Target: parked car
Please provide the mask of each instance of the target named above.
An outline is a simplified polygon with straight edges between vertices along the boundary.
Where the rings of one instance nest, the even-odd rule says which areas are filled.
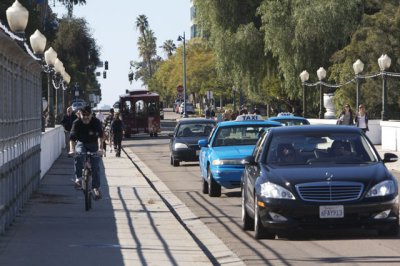
[[[178,122],[175,128],[174,133],[169,135],[171,139],[169,144],[170,150],[170,161],[171,165],[175,166],[179,166],[180,162],[184,161],[187,162],[198,161],[198,158],[200,149],[197,142],[201,139],[207,139],[209,136],[212,129],[216,126],[216,122],[213,120],[202,118],[181,118]]]
[[[207,140],[199,140],[199,145],[201,148],[199,157],[200,171],[203,182],[203,190],[204,195],[208,193],[210,197],[219,197],[221,194],[221,186],[228,189],[240,187],[241,176],[244,169],[242,162],[243,158],[251,154],[254,147],[258,139],[268,128],[273,127],[281,126],[282,124],[276,122],[263,120],[261,116],[257,115],[242,115],[237,117],[237,121],[230,121],[220,122]]]
[[[398,185],[396,179],[386,167],[385,163],[395,162],[398,158],[396,154],[386,153],[382,160],[371,142],[361,130],[355,127],[347,127],[332,125],[304,126],[271,128],[257,143],[252,155],[245,159],[245,168],[242,178],[242,226],[244,230],[254,229],[254,238],[273,238],[281,232],[306,228],[328,228],[343,227],[372,228],[377,229],[379,234],[397,236],[399,231],[399,214]]]
[[[72,109],[74,112],[85,107],[86,106],[86,102],[83,101],[83,100],[80,100],[72,102],[72,106],[71,104]]]
[[[176,112],[174,113],[179,113],[179,108],[181,104],[183,101],[183,99],[178,99],[180,98],[176,99],[173,105],[173,110]]]
[[[186,114],[195,114],[195,109],[193,104],[191,103],[186,102]],[[179,113],[182,114],[184,113],[184,110],[185,102],[182,102],[179,108]]]
[[[286,126],[297,125],[310,125],[310,123],[306,118],[299,116],[295,116],[291,113],[280,113],[275,117],[270,117],[268,120],[272,121],[276,121],[281,123]]]

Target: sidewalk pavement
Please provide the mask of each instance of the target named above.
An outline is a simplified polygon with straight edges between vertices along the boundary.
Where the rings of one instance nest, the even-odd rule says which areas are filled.
[[[8,231],[0,237],[0,265],[14,266],[45,266],[116,265],[244,265],[244,263],[177,198],[169,190],[157,177],[135,154],[129,153],[117,158],[114,153],[109,153],[103,158],[101,187],[103,199],[92,202],[92,210],[85,212],[83,193],[73,188],[73,161],[64,151],[44,177],[38,190],[33,195]]]

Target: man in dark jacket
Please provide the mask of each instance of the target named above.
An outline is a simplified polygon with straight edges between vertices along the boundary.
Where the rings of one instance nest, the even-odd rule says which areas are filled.
[[[118,157],[120,157],[121,151],[122,140],[123,134],[123,124],[118,113],[116,113],[114,119],[111,124],[111,133],[113,137],[114,150],[115,150],[117,158]]]
[[[97,152],[101,156],[103,153],[103,148],[102,144],[103,138],[103,131],[101,123],[97,118],[93,117],[90,106],[87,106],[82,109],[82,115],[80,119],[76,119],[72,125],[70,137],[70,154],[72,155],[76,153],[75,160],[75,172],[76,178],[75,183],[77,187],[82,184],[82,172],[84,160],[84,153],[89,152]],[[92,169],[92,187],[96,199],[101,199],[100,189],[100,157],[92,157],[91,163]]]
[[[72,126],[73,122],[77,119],[77,117],[73,112],[72,107],[68,107],[66,111],[68,112],[64,115],[62,120],[61,123],[64,129],[65,136],[65,140],[67,151],[68,152],[70,151],[69,147],[69,143],[70,133]]]

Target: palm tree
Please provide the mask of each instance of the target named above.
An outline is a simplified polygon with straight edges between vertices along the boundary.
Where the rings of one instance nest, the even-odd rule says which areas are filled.
[[[70,17],[71,18],[73,14],[73,9],[74,5],[82,5],[86,4],[86,0],[57,0],[60,2],[67,8],[68,12],[68,17]]]
[[[176,45],[174,44],[173,40],[166,40],[160,48],[162,48],[166,54],[167,54],[169,58],[170,57],[176,49]]]
[[[152,72],[152,66],[151,61],[152,57],[156,55],[156,39],[153,31],[149,29],[149,25],[147,17],[144,15],[139,15],[136,20],[136,29],[138,29],[141,35],[139,38],[137,43],[140,55],[144,60],[145,61],[148,68],[149,73],[149,77],[151,77],[153,73]]]
[[[141,35],[141,36],[145,38],[145,32],[149,27],[149,25],[148,20],[146,15],[139,15],[136,20],[136,29],[138,29]]]

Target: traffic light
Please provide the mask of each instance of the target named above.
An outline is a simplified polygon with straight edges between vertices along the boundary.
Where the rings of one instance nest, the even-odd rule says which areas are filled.
[[[108,61],[105,61],[105,70],[108,70]]]
[[[107,77],[107,72],[105,71],[103,71],[103,78],[106,79]]]

